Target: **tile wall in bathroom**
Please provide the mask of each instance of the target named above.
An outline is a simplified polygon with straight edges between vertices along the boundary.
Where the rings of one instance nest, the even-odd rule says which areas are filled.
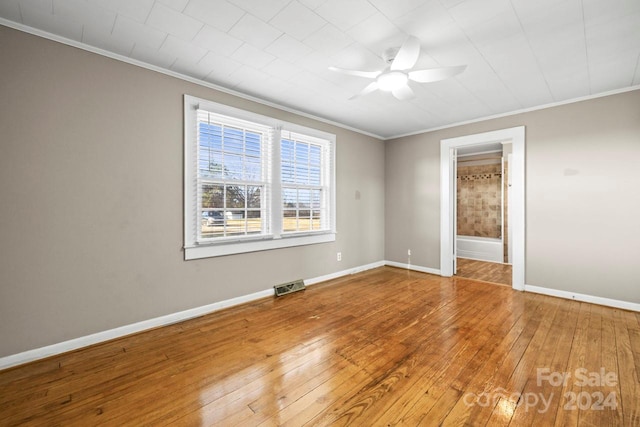
[[[502,230],[501,209],[502,187],[502,168],[500,163],[487,165],[473,166],[458,166],[457,173],[457,235],[500,238]]]

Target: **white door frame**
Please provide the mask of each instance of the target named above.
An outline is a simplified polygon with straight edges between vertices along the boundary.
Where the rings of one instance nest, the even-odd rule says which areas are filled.
[[[454,227],[455,222],[453,217],[454,211],[451,204],[455,202],[454,185],[452,181],[451,160],[453,150],[465,146],[481,145],[489,143],[509,142],[513,144],[512,162],[509,166],[512,170],[512,177],[511,198],[509,202],[509,225],[513,232],[513,240],[509,242],[513,249],[513,258],[512,263],[513,269],[512,288],[518,290],[524,290],[525,278],[525,126],[511,128],[441,140],[441,159],[440,163],[441,195],[440,205],[441,209],[441,259],[440,270],[442,276],[449,277],[453,275],[453,259],[455,234]]]

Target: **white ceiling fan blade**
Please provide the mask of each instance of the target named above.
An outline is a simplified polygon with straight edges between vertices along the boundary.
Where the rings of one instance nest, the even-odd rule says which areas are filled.
[[[379,75],[380,75],[382,71],[366,71],[354,70],[344,69],[336,67],[330,66],[329,70],[337,72],[344,74],[355,76],[367,78],[374,79]]]
[[[415,36],[410,36],[403,44],[397,53],[390,67],[391,70],[406,70],[412,68],[417,61],[420,53],[420,42]]]
[[[378,89],[378,83],[376,82],[372,82],[363,89],[362,91],[355,95],[354,95],[348,99],[352,100],[357,98],[368,94]]]
[[[407,100],[411,99],[415,97],[415,95],[413,91],[408,85],[404,85],[392,91],[393,96],[400,100]]]
[[[454,76],[460,73],[466,69],[466,64],[461,66],[455,66],[421,70],[412,71],[408,73],[408,77],[412,80],[421,83],[425,83],[434,82],[446,79]]]

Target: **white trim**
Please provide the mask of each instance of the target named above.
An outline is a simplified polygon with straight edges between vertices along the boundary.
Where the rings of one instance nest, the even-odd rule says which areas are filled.
[[[487,262],[498,263],[503,263],[504,255],[502,251],[498,253],[498,251],[489,252],[477,251],[461,249],[459,244],[461,240],[458,240],[456,250],[457,258],[461,258]]]
[[[128,57],[80,42],[41,30],[30,27],[23,24],[8,20],[0,17],[0,25],[1,25],[34,35],[70,46],[133,65],[163,74],[234,96],[257,103],[318,121],[327,124],[375,138],[381,140],[385,140],[385,137],[378,135],[331,120],[324,118],[290,107],[243,93],[199,79]]]
[[[437,131],[465,125],[521,114],[576,103],[600,98],[634,91],[640,89],[640,85],[636,85],[630,87],[618,89],[571,99],[512,111],[473,119],[421,130],[383,138],[385,141],[395,139],[418,135],[425,133]]]
[[[385,265],[400,268],[407,269],[420,272],[441,276],[441,272],[440,270],[427,267],[418,266],[410,264],[403,263],[391,261],[385,261]]]
[[[208,314],[215,312],[222,309],[253,301],[274,295],[274,288],[265,290],[194,308],[127,325],[85,336],[0,358],[0,370],[57,355],[140,332],[159,327],[166,326]],[[312,285],[329,280],[375,268],[386,265],[384,261],[377,262],[305,280],[306,285]]]
[[[458,159],[466,157],[477,156],[485,154],[489,154],[498,153],[502,154],[502,150],[489,150],[491,151],[486,151],[476,152],[468,154],[459,154],[458,152],[457,157]],[[496,158],[492,160],[499,160],[499,158]]]
[[[198,307],[116,328],[82,337],[0,358],[0,370],[9,368],[108,341],[155,328],[169,325],[212,313],[222,309],[268,297],[274,295],[274,289],[270,288],[265,290]],[[529,285],[525,285],[525,291],[619,308],[640,312],[640,304],[551,289]],[[372,263],[304,280],[306,285],[310,286],[330,280],[384,266],[397,267],[430,274],[441,275],[440,270],[385,260]]]
[[[185,260],[190,260],[221,256],[244,253],[284,248],[289,247],[309,245],[315,244],[332,242],[336,240],[336,232],[325,232],[325,233],[314,235],[293,235],[276,239],[269,239],[249,241],[237,241],[224,244],[218,244],[184,247]]]
[[[440,191],[440,255],[441,259],[440,266],[441,274],[445,277],[453,276],[453,258],[454,232],[453,227],[454,221],[453,214],[451,192],[452,187],[450,165],[452,151],[462,146],[479,145],[490,143],[509,141],[513,144],[512,161],[511,169],[512,173],[512,187],[511,194],[512,198],[509,202],[511,217],[508,222],[513,231],[513,239],[511,243],[513,247],[513,274],[512,287],[517,290],[524,290],[525,276],[525,130],[524,126],[505,129],[441,140],[440,177],[441,186]]]
[[[273,289],[266,290],[182,311],[131,324],[81,337],[12,355],[0,358],[0,370],[37,360],[122,337],[162,326],[166,326],[214,312],[226,308],[269,296],[275,294]]]
[[[379,261],[377,262],[368,264],[358,267],[356,267],[317,277],[309,279],[304,281],[306,285],[313,285],[345,276],[358,273],[372,269],[385,266],[385,261]]]
[[[524,291],[572,300],[612,307],[638,312],[640,312],[640,304],[626,301],[612,299],[567,291],[529,285],[524,285]]]

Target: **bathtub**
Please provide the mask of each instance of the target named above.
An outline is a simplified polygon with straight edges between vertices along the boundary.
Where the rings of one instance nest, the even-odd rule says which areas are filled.
[[[504,263],[503,246],[502,239],[485,237],[465,236],[456,236],[457,257],[486,261]]]

